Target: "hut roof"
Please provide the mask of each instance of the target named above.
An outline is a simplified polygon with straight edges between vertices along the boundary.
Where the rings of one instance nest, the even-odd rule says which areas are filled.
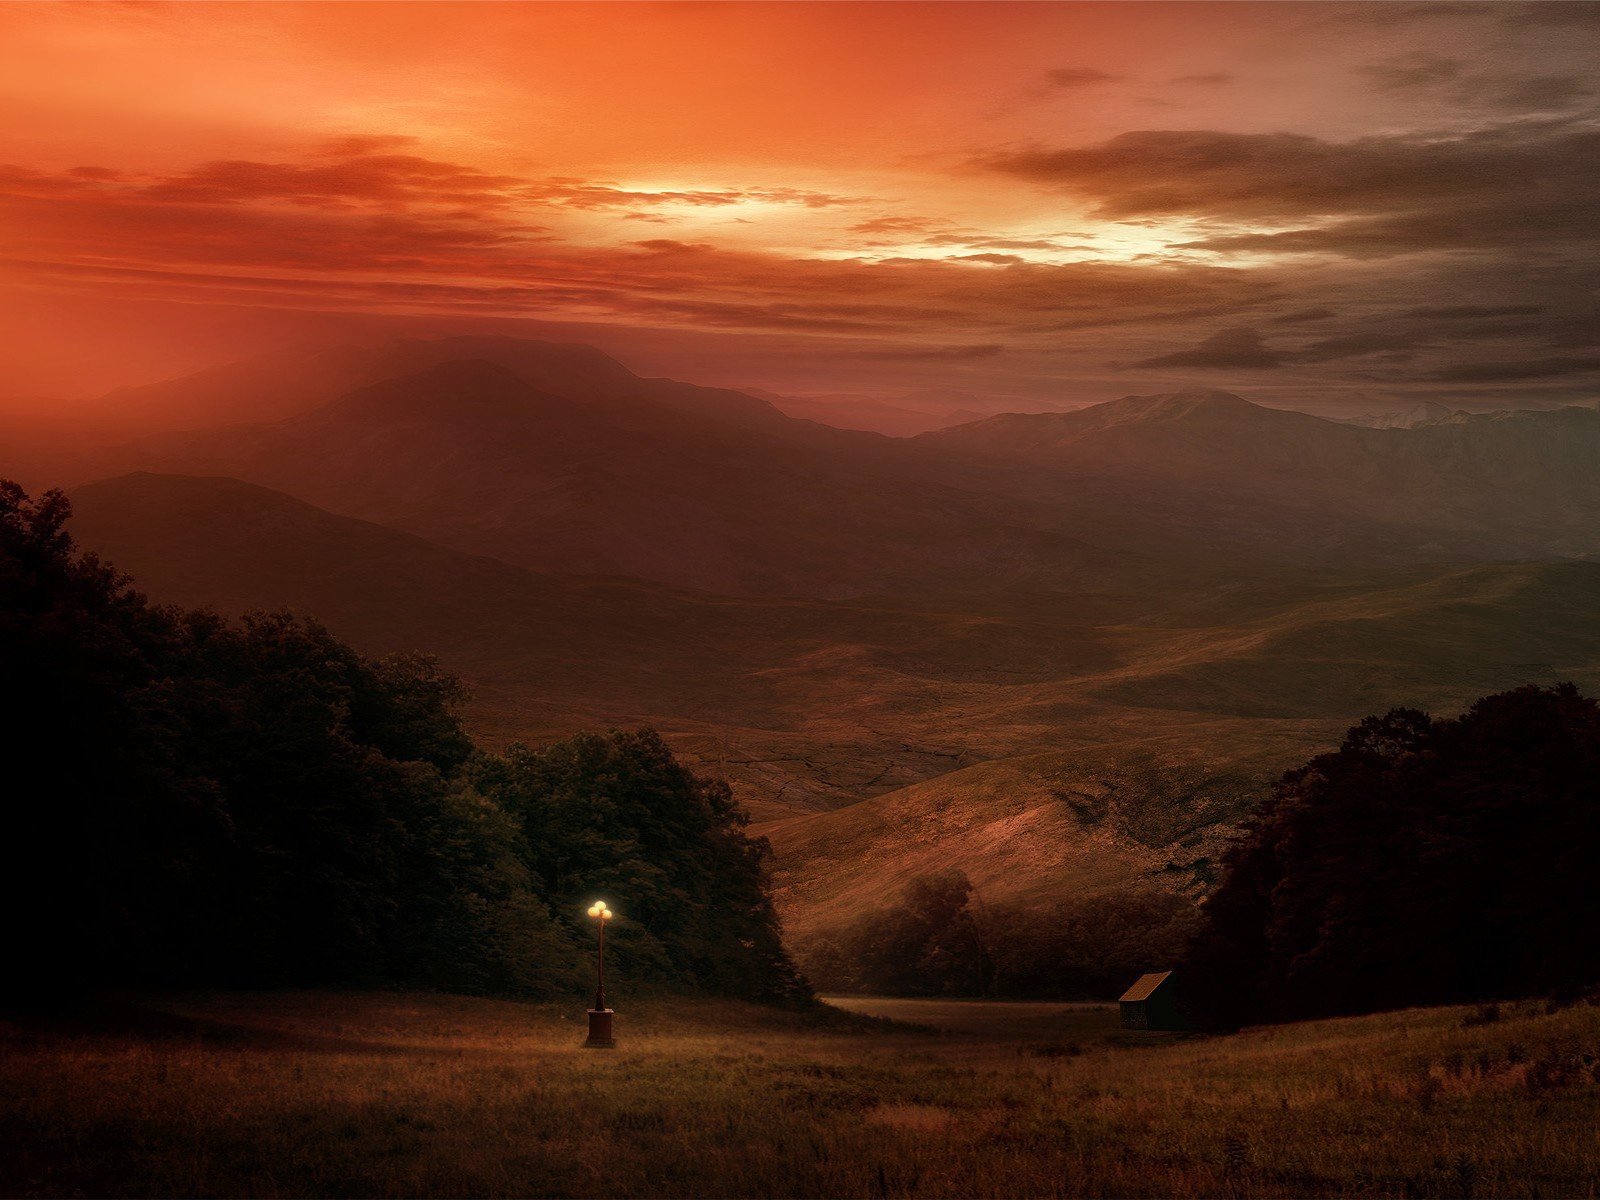
[[[1149,973],[1142,976],[1120,997],[1120,1002],[1137,1002],[1147,1000],[1164,981],[1168,979],[1172,971]]]

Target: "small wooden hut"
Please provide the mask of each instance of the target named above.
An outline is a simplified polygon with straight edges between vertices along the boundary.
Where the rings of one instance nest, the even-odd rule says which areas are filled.
[[[1146,1030],[1185,1030],[1189,1026],[1178,1006],[1171,971],[1143,974],[1119,999],[1121,1022],[1124,1028]]]

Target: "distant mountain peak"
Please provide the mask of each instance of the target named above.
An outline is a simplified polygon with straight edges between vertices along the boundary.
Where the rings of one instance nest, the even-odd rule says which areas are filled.
[[[519,373],[498,363],[471,358],[433,363],[411,372],[356,388],[319,412],[328,417],[345,418],[357,415],[393,420],[402,417],[475,421],[560,407],[563,403],[531,386]],[[313,421],[319,414],[308,414]]]
[[[1193,388],[1173,393],[1149,395],[1131,395],[1078,411],[1075,415],[1083,416],[1095,412],[1138,419],[1179,419],[1206,414],[1240,414],[1267,410],[1231,392],[1213,389]]]
[[[389,356],[396,364],[421,365],[425,363],[475,360],[497,364],[521,376],[536,387],[558,393],[563,389],[552,385],[559,381],[596,386],[622,387],[639,382],[639,376],[607,353],[588,344],[547,341],[502,335],[455,335],[440,338],[402,338],[390,344]]]
[[[936,439],[1018,435],[1042,436],[1048,439],[1074,439],[1080,436],[1121,427],[1143,424],[1171,424],[1199,421],[1233,421],[1266,415],[1281,416],[1291,415],[1260,406],[1230,392],[1199,388],[1154,395],[1132,395],[1075,410],[1033,413],[1006,413],[924,435]]]
[[[1392,411],[1365,413],[1343,418],[1341,423],[1363,426],[1376,429],[1405,429],[1414,428],[1425,423],[1447,421],[1462,414],[1457,410],[1433,400],[1424,400]]]

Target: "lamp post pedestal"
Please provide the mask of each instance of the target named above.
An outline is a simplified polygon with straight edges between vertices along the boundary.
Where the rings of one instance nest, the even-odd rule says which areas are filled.
[[[613,1027],[614,1010],[607,1008],[588,1009],[588,1037],[584,1044],[584,1048],[614,1048]]]

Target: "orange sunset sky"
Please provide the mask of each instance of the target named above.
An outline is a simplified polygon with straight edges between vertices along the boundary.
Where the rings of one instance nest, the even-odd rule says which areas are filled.
[[[51,406],[283,346],[405,333],[487,330],[595,342],[642,371],[791,394],[890,397],[936,387],[971,394],[996,407],[1055,407],[1198,384],[1316,409],[1434,398],[1481,407],[1595,398],[1600,380],[1598,6],[1589,4],[39,4],[0,5],[0,314],[7,330],[0,394],[12,407]]]

